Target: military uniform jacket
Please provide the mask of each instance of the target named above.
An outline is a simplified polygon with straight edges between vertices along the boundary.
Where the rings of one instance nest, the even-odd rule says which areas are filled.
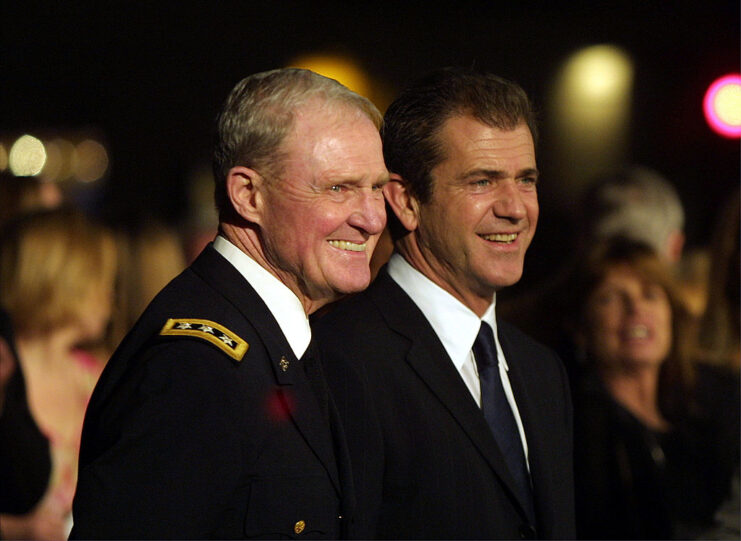
[[[509,366],[509,376],[527,438],[536,517],[536,524],[531,523],[513,490],[514,482],[482,413],[426,318],[407,294],[383,270],[368,290],[343,302],[315,323],[315,336],[321,345],[325,372],[345,426],[357,495],[357,515],[363,518],[364,535],[394,539],[465,539],[574,538],[574,512],[571,399],[565,372],[556,355],[505,322],[498,319],[498,336]]]
[[[239,272],[209,245],[197,260],[156,297],[111,358],[91,398],[83,429],[78,484],[73,506],[73,539],[130,538],[338,538],[347,534],[346,525],[353,506],[350,487],[343,437],[318,362],[308,377],[303,360],[297,360],[269,309]]]

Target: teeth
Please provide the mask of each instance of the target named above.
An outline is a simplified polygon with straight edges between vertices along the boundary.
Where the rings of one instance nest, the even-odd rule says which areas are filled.
[[[489,235],[481,235],[485,240],[498,242],[511,243],[517,238],[517,234],[491,234]]]
[[[338,240],[329,240],[329,244],[336,248],[350,251],[361,252],[366,250],[366,243],[359,244],[348,241]]]
[[[640,339],[648,337],[648,328],[642,325],[639,325],[628,328],[627,334],[629,338],[635,338]]]

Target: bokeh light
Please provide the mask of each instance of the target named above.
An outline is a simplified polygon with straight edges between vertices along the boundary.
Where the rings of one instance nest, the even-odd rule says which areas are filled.
[[[8,161],[9,167],[12,173],[17,176],[34,176],[39,174],[42,170],[45,164],[47,157],[46,151],[44,145],[41,140],[31,135],[26,134],[18,138],[12,146],[9,154]]]
[[[5,147],[1,142],[0,144],[0,172],[5,171],[8,167],[8,155],[7,151]]]
[[[609,170],[623,161],[627,152],[634,76],[633,62],[626,52],[614,45],[594,45],[577,51],[565,60],[555,80],[550,108],[555,132],[553,140],[555,153],[568,191],[579,192],[594,176]]]
[[[87,139],[76,145],[76,158],[75,176],[82,182],[92,182],[101,179],[105,174],[108,168],[109,162],[108,154],[104,146],[100,143],[91,139]]]
[[[567,114],[577,122],[603,123],[617,113],[621,114],[625,113],[629,100],[633,79],[633,67],[630,58],[619,48],[609,45],[597,45],[580,50],[567,60],[563,69],[560,83],[563,105],[568,109]]]
[[[369,78],[356,62],[350,58],[345,56],[334,54],[312,53],[299,56],[291,61],[287,66],[302,68],[311,70],[322,75],[336,80],[351,90],[365,97],[371,97],[371,84]]]
[[[741,75],[731,74],[718,79],[711,84],[706,93],[703,102],[703,108],[706,120],[712,129],[720,135],[731,138],[741,137]]]
[[[46,142],[45,147],[47,156],[46,161],[40,175],[43,180],[48,182],[57,181],[62,167],[62,151],[60,147],[53,142]]]
[[[47,162],[41,174],[43,180],[48,181],[62,182],[71,178],[73,174],[77,159],[75,146],[68,140],[58,137],[46,142],[47,156]]]

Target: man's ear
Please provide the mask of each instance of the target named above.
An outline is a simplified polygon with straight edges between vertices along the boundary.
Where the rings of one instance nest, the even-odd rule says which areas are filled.
[[[238,215],[247,221],[253,223],[260,224],[263,212],[265,179],[255,170],[241,166],[235,166],[229,170],[226,179],[226,187],[227,193],[233,207]]]
[[[419,204],[415,197],[409,191],[406,182],[397,174],[391,172],[389,182],[384,186],[383,191],[387,202],[402,225],[409,231],[413,231],[417,229],[419,222]]]

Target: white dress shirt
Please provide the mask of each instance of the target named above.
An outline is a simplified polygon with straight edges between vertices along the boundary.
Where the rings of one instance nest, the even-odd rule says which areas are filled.
[[[301,358],[310,343],[311,337],[311,331],[309,320],[299,299],[287,286],[224,237],[219,235],[213,242],[214,249],[229,261],[244,277],[255,290],[264,302],[278,323],[289,344],[297,358]]]
[[[492,298],[492,303],[481,318],[448,292],[444,290],[410,265],[399,253],[393,253],[388,264],[388,272],[391,277],[411,298],[420,309],[431,325],[477,404],[481,408],[481,393],[478,372],[472,349],[482,321],[487,322],[493,330],[501,379],[506,396],[514,415],[520,435],[526,460],[528,459],[528,448],[523,426],[508,376],[508,366],[499,341],[495,313],[496,295]]]

